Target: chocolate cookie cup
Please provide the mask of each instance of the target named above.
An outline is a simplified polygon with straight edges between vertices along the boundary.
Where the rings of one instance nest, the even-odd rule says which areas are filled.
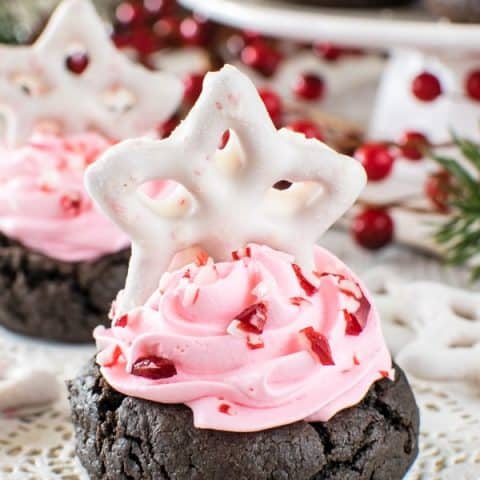
[[[129,249],[103,256],[99,260],[78,262],[63,262],[33,251],[19,243],[0,234],[0,325],[20,334],[64,342],[92,342],[92,328],[108,321],[107,314],[112,300],[123,285],[128,266]]]
[[[401,480],[418,453],[419,414],[410,386],[401,369],[395,365],[395,381],[384,379],[373,384],[365,397],[359,404],[338,413],[329,421],[322,423],[297,422],[286,426],[258,432],[239,433],[197,429],[193,426],[191,410],[184,405],[166,405],[126,396],[112,389],[101,374],[93,359],[80,375],[68,384],[76,438],[77,454],[92,480],[167,480],[173,478],[180,480],[207,479],[263,480],[272,479],[323,480]]]

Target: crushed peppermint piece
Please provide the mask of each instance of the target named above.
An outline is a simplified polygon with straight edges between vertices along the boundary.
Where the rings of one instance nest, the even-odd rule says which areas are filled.
[[[308,296],[312,296],[315,292],[316,294],[317,289],[304,275],[299,265],[294,263],[293,262],[292,267],[301,287],[305,292]]]
[[[326,336],[314,330],[313,327],[308,327],[303,329],[299,332],[302,337],[306,340],[306,344],[309,349],[314,356],[324,365],[335,365],[332,354],[329,342]]]

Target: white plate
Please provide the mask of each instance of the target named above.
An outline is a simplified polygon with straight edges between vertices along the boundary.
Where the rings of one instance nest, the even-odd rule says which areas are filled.
[[[373,9],[333,9],[310,6],[301,6],[294,3],[270,0],[178,0],[186,7],[219,22],[242,28],[258,31],[268,35],[307,41],[331,41],[342,44],[367,47],[412,47],[432,49],[444,49],[478,50],[480,42],[480,24],[462,24],[436,20],[419,6],[395,8],[387,10]]]

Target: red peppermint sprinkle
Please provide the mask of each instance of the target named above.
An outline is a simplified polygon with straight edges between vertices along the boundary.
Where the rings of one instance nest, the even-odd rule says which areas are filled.
[[[190,279],[191,277],[191,273],[190,269],[188,269],[183,273],[182,278]]]
[[[225,148],[230,138],[230,131],[226,129],[222,135],[218,148],[221,150]]]
[[[316,331],[312,327],[308,327],[300,331],[301,335],[302,333],[308,341],[310,345],[312,351],[318,359],[323,365],[335,365],[332,354],[328,339],[322,334]]]
[[[241,260],[239,259],[246,257],[250,258],[251,256],[251,248],[248,246],[243,249],[238,250],[231,252],[232,258],[235,261]]]
[[[354,365],[358,365],[356,366],[360,365],[360,361],[359,361],[357,356],[355,354],[353,357],[353,361]]]
[[[134,364],[132,370],[132,374],[138,376],[154,380],[169,378],[176,375],[177,371],[174,363],[170,360],[162,357],[152,356],[146,356],[138,359]]]
[[[385,378],[389,378],[390,375],[388,371],[382,370],[379,371],[379,372],[382,377]]]
[[[122,351],[118,345],[116,345],[113,351],[112,357],[110,362],[103,365],[105,367],[111,367],[117,364],[117,363],[119,359],[122,354]]]
[[[253,334],[248,334],[247,337],[247,345],[249,349],[254,350],[264,348],[264,343],[262,339],[259,335]]]
[[[128,314],[125,314],[121,316],[115,321],[115,325],[114,326],[123,328],[127,326],[128,322]]]
[[[346,335],[354,336],[358,336],[363,330],[362,326],[355,315],[351,313],[346,310],[343,310],[344,317],[346,322],[346,326],[345,331]]]
[[[81,210],[82,204],[82,200],[80,194],[65,194],[60,197],[60,205],[66,215],[70,217],[74,217],[79,215]]]
[[[267,308],[264,302],[259,302],[261,303],[254,304],[248,307],[235,317],[240,323],[239,328],[248,333],[261,334],[265,325],[267,318]]]
[[[198,266],[204,266],[207,264],[209,257],[209,255],[204,251],[200,251],[196,256],[195,260],[195,264]]]
[[[194,296],[192,303],[195,304],[198,300],[200,292],[200,290],[198,287],[197,289]]]
[[[306,298],[298,296],[294,297],[292,297],[290,298],[290,302],[292,305],[299,306],[303,303],[310,303]]]
[[[218,408],[219,412],[225,414],[230,415],[231,406],[225,403],[223,403],[218,406]]]
[[[317,290],[315,286],[309,281],[306,278],[303,274],[303,273],[299,265],[295,264],[292,264],[292,267],[301,287],[305,292],[308,296],[310,296],[314,294]]]

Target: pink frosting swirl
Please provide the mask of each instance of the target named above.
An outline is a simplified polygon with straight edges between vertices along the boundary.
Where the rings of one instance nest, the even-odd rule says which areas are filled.
[[[163,276],[159,288],[145,305],[115,319],[111,328],[97,327],[94,333],[99,350],[97,359],[103,375],[112,387],[124,394],[163,403],[184,403],[193,410],[195,427],[231,431],[258,431],[291,423],[299,420],[326,421],[337,412],[359,402],[375,380],[392,375],[391,359],[383,338],[378,315],[366,290],[352,272],[335,257],[317,246],[314,251],[316,270],[311,280],[306,278],[290,256],[265,246],[251,244],[230,262],[215,263],[205,255],[199,255],[196,262]]]
[[[77,261],[92,260],[105,254],[116,252],[129,245],[129,238],[100,212],[90,200],[83,186],[84,169],[114,142],[94,132],[60,137],[52,134],[34,134],[30,142],[20,148],[10,149],[4,146],[0,147],[0,230],[7,236],[18,240],[27,247],[63,261]]]

